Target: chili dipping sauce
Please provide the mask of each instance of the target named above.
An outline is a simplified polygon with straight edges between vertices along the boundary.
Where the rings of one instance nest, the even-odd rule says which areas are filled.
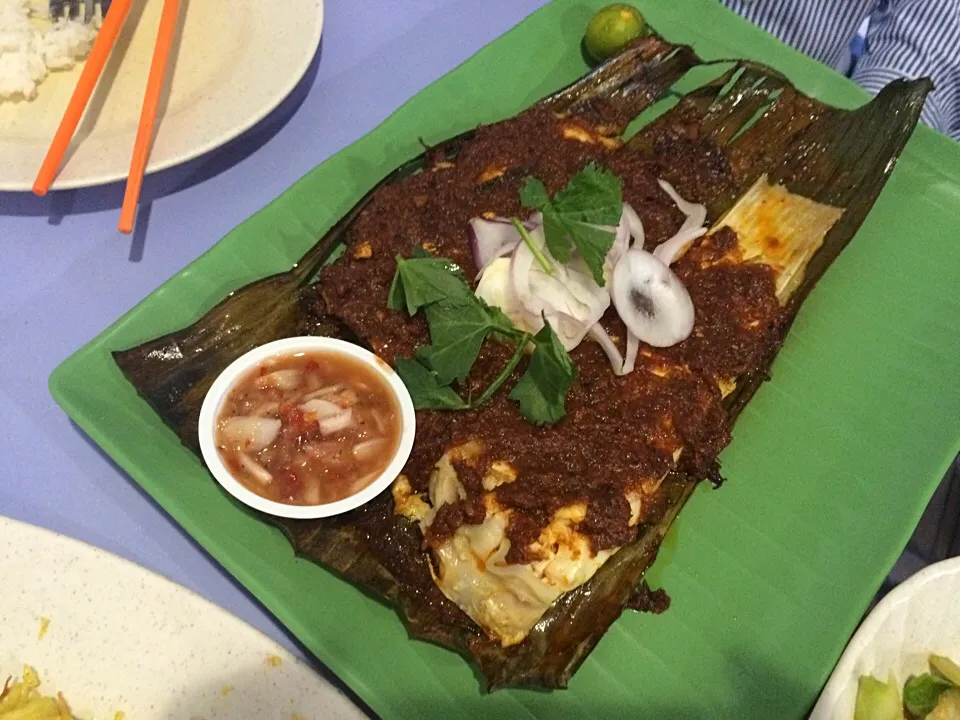
[[[216,442],[219,455],[233,477],[254,493],[274,502],[296,505],[328,504],[347,498],[368,486],[387,468],[398,449],[402,429],[401,411],[392,388],[376,371],[360,361],[335,351],[297,353],[269,358],[239,379],[226,397],[217,419]]]

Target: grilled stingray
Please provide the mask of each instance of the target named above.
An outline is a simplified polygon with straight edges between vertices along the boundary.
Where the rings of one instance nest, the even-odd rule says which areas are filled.
[[[610,168],[624,180],[624,194],[644,219],[651,245],[666,239],[683,219],[656,181],[665,178],[686,197],[708,206],[711,229],[675,266],[692,295],[697,315],[693,336],[670,349],[642,348],[635,373],[616,379],[596,344],[586,341],[571,354],[581,374],[568,399],[568,418],[549,428],[526,426],[503,396],[470,413],[419,412],[415,453],[392,489],[367,506],[337,519],[298,521],[263,518],[281,525],[299,553],[338,572],[398,608],[412,634],[464,653],[478,665],[491,688],[521,684],[562,687],[628,603],[673,519],[699,480],[720,478],[716,461],[739,411],[765,377],[804,297],[856,231],[872,205],[917,120],[930,83],[897,81],[859,111],[839,111],[800,95],[781,75],[752,63],[742,62],[690,94],[627,141],[622,137],[630,120],[665,96],[674,83],[700,62],[691,50],[651,36],[521,115],[444,142],[390,175],[324,236],[293,270],[240,289],[189,328],[116,354],[117,363],[149,404],[196,450],[196,421],[203,395],[218,373],[243,352],[270,339],[302,333],[335,334],[369,346],[390,363],[427,341],[422,321],[386,310],[394,254],[419,246],[474,270],[467,247],[466,223],[472,215],[519,213],[518,182],[536,174],[553,191],[591,160]],[[468,383],[484,385],[504,349],[488,342]],[[623,329],[612,314],[601,322],[622,343]],[[313,277],[334,251],[345,245],[344,256]]]

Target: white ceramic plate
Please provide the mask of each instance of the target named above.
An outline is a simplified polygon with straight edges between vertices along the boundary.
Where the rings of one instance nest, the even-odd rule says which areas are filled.
[[[960,556],[930,566],[896,587],[878,604],[862,624],[848,645],[812,713],[810,720],[852,720],[859,677],[868,673],[885,682],[892,670],[901,688],[909,675],[928,672],[927,659],[932,652],[960,661]]]
[[[308,68],[319,46],[323,17],[323,0],[183,0],[180,39],[175,62],[168,77],[169,98],[163,103],[148,173],[184,162],[225,143],[263,119],[291,92]],[[76,188],[111,182],[127,176],[163,0],[138,0],[133,6],[53,188]],[[50,74],[39,87],[35,101],[0,102],[0,191],[29,191],[81,71],[80,65],[72,70]]]
[[[39,671],[43,694],[63,692],[77,717],[112,720],[118,710],[132,720],[244,719],[279,720],[332,718],[358,720],[368,717],[318,674],[257,630],[189,591],[126,560],[52,532],[0,517],[0,686],[7,675],[19,675],[25,662]],[[50,619],[46,633],[40,639],[41,617]]]

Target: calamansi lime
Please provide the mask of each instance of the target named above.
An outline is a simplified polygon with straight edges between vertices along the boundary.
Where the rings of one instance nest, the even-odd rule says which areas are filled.
[[[640,12],[628,4],[618,3],[606,6],[595,13],[587,26],[584,39],[587,52],[596,61],[603,61],[619,53],[628,42],[646,33],[646,23]]]

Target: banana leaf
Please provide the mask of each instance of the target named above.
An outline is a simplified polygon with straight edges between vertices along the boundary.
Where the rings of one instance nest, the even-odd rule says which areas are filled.
[[[881,191],[915,125],[931,83],[926,80],[892,82],[871,102],[854,111],[834,109],[799,93],[782,74],[756,63],[743,61],[714,66],[720,75],[688,94],[628,141],[637,152],[652,152],[649,133],[660,124],[682,122],[715,140],[724,150],[735,176],[735,189],[706,199],[711,220],[719,219],[762,174],[806,197],[846,210],[808,266],[803,281],[786,306],[791,323],[805,297],[857,231]],[[506,649],[490,639],[434,586],[422,550],[419,528],[393,513],[389,492],[365,507],[336,518],[305,522],[262,516],[285,532],[297,554],[325,567],[397,609],[412,638],[433,642],[462,654],[474,663],[488,689],[521,685],[563,688],[628,603],[657,553],[664,535],[701,479],[674,471],[665,479],[662,505],[634,542],[618,551],[587,583],[559,598],[521,644]],[[198,452],[196,425],[203,396],[218,374],[234,359],[259,344],[283,337],[307,334],[338,336],[362,344],[338,319],[327,315],[311,282],[321,265],[333,261],[351,224],[378,188],[414,173],[424,165],[427,152],[390,173],[304,255],[295,268],[240,288],[189,327],[113,355],[116,363],[141,396],[194,452]],[[652,35],[538,104],[560,113],[590,114],[596,102],[612,104],[627,118],[676,96],[676,83],[703,64],[691,49]],[[724,401],[732,423],[769,373],[769,367],[737,380],[736,390]],[[468,132],[428,150],[455,157]]]

